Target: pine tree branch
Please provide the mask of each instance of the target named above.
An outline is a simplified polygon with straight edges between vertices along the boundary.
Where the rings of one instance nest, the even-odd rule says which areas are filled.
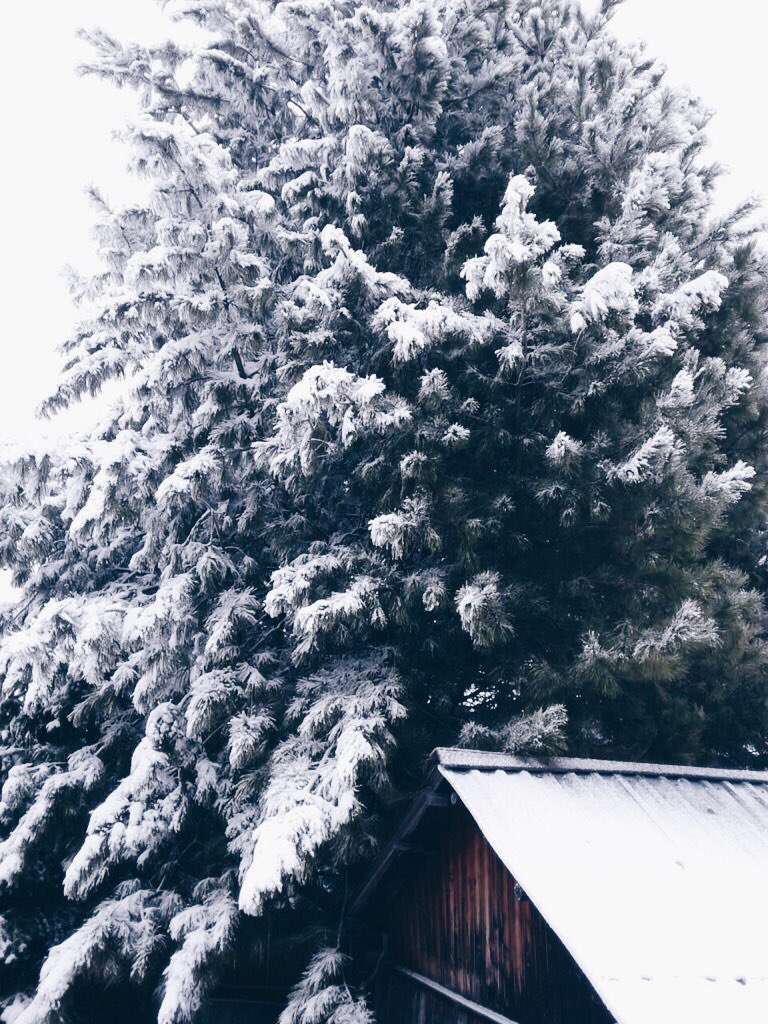
[[[236,368],[241,379],[245,380],[249,380],[256,376],[256,371],[250,374],[246,372],[244,364],[238,348],[233,346],[232,349],[232,353]]]

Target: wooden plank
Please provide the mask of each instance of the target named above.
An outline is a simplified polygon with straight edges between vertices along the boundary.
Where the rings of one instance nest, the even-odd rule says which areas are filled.
[[[390,969],[407,978],[426,989],[477,1017],[484,1020],[490,1021],[494,1024],[516,1024],[518,1023],[483,1006],[420,974],[404,967],[395,965]]]

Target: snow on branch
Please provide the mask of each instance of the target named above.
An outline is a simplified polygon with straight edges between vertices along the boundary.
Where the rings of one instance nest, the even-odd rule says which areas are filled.
[[[360,280],[371,295],[380,299],[385,295],[409,294],[412,290],[408,280],[390,272],[380,272],[373,267],[362,250],[354,249],[342,229],[333,225],[326,225],[319,236],[323,250],[329,255],[335,255],[335,263],[331,270],[331,279],[343,282],[351,273]]]
[[[174,705],[166,703],[155,708],[147,718],[146,734],[136,747],[131,758],[130,772],[107,798],[92,812],[84,842],[67,868],[64,880],[64,890],[69,898],[83,899],[106,878],[112,869],[126,860],[148,859],[183,823],[187,802],[167,750],[169,743],[179,743],[181,736],[180,713]]]
[[[384,382],[374,375],[361,377],[329,361],[306,370],[300,382],[292,387],[285,399],[278,407],[275,435],[255,448],[257,460],[264,463],[275,477],[289,479],[297,469],[306,477],[315,471],[319,462],[335,450],[342,450],[366,433],[380,433],[407,423],[412,415],[404,399],[387,397]]]
[[[215,606],[205,622],[205,643],[203,653],[204,662],[207,666],[224,664],[237,659],[240,652],[239,640],[243,631],[255,628],[258,620],[258,602],[250,589],[241,590],[229,589],[219,594]]]
[[[300,640],[294,652],[294,661],[300,661],[311,651],[316,649],[321,638],[334,632],[351,629],[357,624],[362,625],[366,622],[376,624],[384,622],[383,613],[377,597],[380,587],[379,581],[369,576],[358,576],[350,581],[346,589],[334,592],[311,603],[300,607],[293,616],[293,631]]]
[[[616,667],[665,658],[676,658],[687,649],[700,646],[716,648],[722,644],[722,635],[715,620],[705,614],[699,602],[687,598],[663,626],[648,626],[642,629],[630,628],[628,624],[620,630],[619,638],[615,642],[604,644],[593,630],[584,638],[579,661],[582,668],[599,665]]]
[[[581,298],[572,305],[571,316],[571,331],[577,334],[589,324],[599,323],[605,320],[609,313],[614,312],[633,319],[639,310],[639,304],[636,297],[632,269],[628,264],[621,262],[612,262],[597,272],[586,283],[583,288]]]
[[[67,681],[82,680],[97,687],[118,661],[120,655],[122,626],[126,612],[124,601],[116,595],[89,594],[62,599],[51,598],[19,629],[7,635],[0,643],[0,671],[2,675],[2,691],[6,696],[13,695],[20,699],[25,712],[29,714],[44,712],[54,718],[66,688]]]
[[[86,795],[94,790],[102,779],[104,772],[104,766],[101,760],[93,754],[86,751],[80,751],[70,756],[66,770],[49,775],[42,784],[34,799],[15,827],[0,845],[0,883],[9,887],[14,884],[28,866],[28,862],[36,847],[45,842],[49,829],[59,817],[75,810],[80,806],[79,795]]]
[[[499,298],[509,294],[512,272],[516,269],[532,263],[548,253],[560,240],[560,233],[552,221],[539,222],[533,213],[528,211],[527,207],[536,190],[523,174],[510,177],[502,203],[502,209],[495,223],[500,232],[489,236],[484,247],[485,256],[473,258],[465,262],[460,275],[466,280],[466,294],[471,301],[475,301],[484,289],[491,291]],[[557,284],[558,275],[550,284]]]
[[[419,497],[407,499],[399,510],[377,516],[369,522],[368,527],[372,543],[378,548],[387,548],[394,559],[403,559],[407,549],[420,542],[433,551],[439,546],[439,537],[430,525],[429,506],[425,500]]]
[[[202,1005],[205,996],[215,982],[217,965],[229,951],[235,936],[238,915],[236,902],[226,891],[216,891],[199,904],[181,910],[169,922],[170,937],[179,944],[163,974],[163,996],[158,1013],[158,1024],[192,1024]]]
[[[289,564],[273,571],[270,581],[270,588],[266,595],[264,605],[267,614],[274,618],[294,611],[303,604],[310,593],[315,582],[321,579],[330,577],[346,566],[347,562],[336,552],[330,551],[316,554],[302,554]]]
[[[565,463],[576,460],[583,454],[584,446],[582,442],[573,438],[564,431],[560,431],[546,449],[545,453],[547,460],[556,465]]]
[[[405,303],[397,297],[391,297],[380,306],[372,319],[371,324],[375,330],[383,330],[393,346],[392,357],[394,362],[408,362],[453,336],[465,339],[472,344],[483,344],[497,330],[491,318],[456,312],[451,306],[431,300],[423,310],[412,303]]]
[[[175,901],[148,890],[139,890],[119,899],[103,901],[89,919],[61,943],[52,947],[42,966],[37,990],[33,998],[15,1020],[14,1024],[60,1024],[63,1018],[62,1007],[65,997],[77,981],[90,977],[109,979],[121,968],[125,973],[141,971],[143,951],[160,939],[160,932]]]
[[[669,426],[662,426],[635,451],[625,462],[604,467],[608,480],[617,480],[628,485],[638,484],[649,479],[658,479],[669,465],[681,451],[681,445]]]
[[[155,498],[161,508],[171,509],[175,503],[184,498],[195,500],[211,488],[215,488],[222,475],[223,470],[221,454],[214,446],[207,446],[175,466],[173,471],[161,483],[156,492]]]
[[[290,993],[288,1002],[279,1019],[279,1024],[374,1024],[374,1017],[362,998],[355,998],[344,980],[344,968],[347,958],[336,949],[321,949],[313,956],[301,980]]]
[[[456,606],[463,629],[468,633],[477,647],[489,647],[504,642],[513,632],[513,626],[508,612],[506,598],[500,586],[501,578],[499,574],[494,572],[485,572],[478,575],[470,582],[461,587],[456,596]]]
[[[747,493],[752,489],[754,479],[757,474],[755,468],[740,460],[731,467],[723,472],[707,472],[701,482],[701,492],[708,497],[716,500],[725,505],[731,505],[736,503]]]
[[[695,400],[695,376],[687,367],[678,372],[672,382],[668,391],[657,399],[657,404],[659,408],[668,410],[685,409],[693,405]]]
[[[389,668],[378,660],[349,659],[306,680],[298,689],[298,700],[293,712],[297,723],[296,732],[282,742],[271,759],[269,780],[261,802],[261,816],[244,853],[239,906],[245,913],[259,915],[268,896],[281,891],[288,880],[301,881],[318,849],[353,820],[359,809],[356,788],[364,775],[372,786],[383,781],[387,750],[392,743],[389,726],[406,713],[399,700],[400,684]]]
[[[688,646],[701,645],[712,647],[719,646],[721,639],[717,624],[713,619],[705,615],[699,603],[687,598],[663,628],[658,630],[650,629],[645,631],[635,643],[632,653],[634,658],[641,661],[660,656],[669,656]]]
[[[709,270],[682,285],[672,293],[665,294],[657,300],[654,311],[657,318],[669,318],[682,328],[694,327],[697,322],[697,315],[703,312],[715,311],[721,307],[723,294],[729,285],[729,280],[722,274],[713,270]]]
[[[531,754],[552,753],[563,749],[565,745],[565,729],[568,719],[565,707],[559,703],[545,708],[540,708],[527,714],[517,716],[502,726],[494,728],[480,725],[474,722],[467,723],[462,728],[459,738],[459,746],[484,749],[501,750],[515,754]]]

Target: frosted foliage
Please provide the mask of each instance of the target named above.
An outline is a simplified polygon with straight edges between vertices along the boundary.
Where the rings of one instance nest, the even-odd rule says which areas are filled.
[[[495,573],[482,573],[460,588],[456,596],[456,606],[462,627],[470,636],[477,647],[490,647],[503,641],[512,631],[499,575]]]
[[[219,453],[210,447],[206,447],[193,457],[177,465],[173,473],[166,477],[157,489],[156,498],[159,505],[167,505],[188,494],[194,497],[208,487],[217,482],[222,470]]]
[[[368,575],[347,576],[345,588],[328,592],[327,587],[335,577],[352,569],[357,559],[353,552],[332,550],[301,555],[291,563],[273,573],[265,604],[266,613],[274,618],[285,615],[292,627],[292,633],[298,642],[293,651],[294,661],[300,661],[326,640],[345,635],[364,623],[384,623],[383,614],[378,597],[378,582]],[[320,597],[314,596],[319,587],[327,591]]]
[[[46,837],[57,818],[71,809],[71,801],[78,798],[81,793],[89,794],[103,778],[103,763],[93,754],[84,751],[71,756],[66,770],[50,775],[42,784],[34,799],[15,827],[0,845],[0,882],[7,886],[12,886],[28,865],[27,861]]]
[[[420,401],[427,403],[434,403],[439,404],[448,400],[450,396],[450,386],[447,374],[442,369],[434,369],[426,372],[421,376],[418,396]]]
[[[690,370],[684,369],[678,372],[672,382],[668,392],[661,396],[658,401],[658,405],[662,408],[671,409],[683,409],[692,405],[695,399],[694,376]]]
[[[92,683],[100,679],[103,672],[113,667],[119,648],[119,638],[125,609],[119,597],[89,596],[47,601],[34,616],[30,616],[26,626],[7,636],[0,644],[0,664],[3,692],[21,698],[25,710],[30,713],[42,707],[55,708],[57,704],[58,679],[65,666],[70,678],[80,678]]]
[[[682,326],[692,326],[695,315],[702,311],[718,310],[722,302],[722,297],[729,284],[728,278],[716,271],[706,271],[705,273],[682,285],[672,293],[661,296],[656,305],[656,314],[667,316]]]
[[[606,473],[608,477],[629,485],[637,484],[663,474],[679,450],[679,445],[671,428],[663,425],[637,449],[625,462],[607,467]]]
[[[560,283],[563,276],[563,271],[556,261],[548,260],[541,266],[541,277],[542,283],[546,292],[553,292]]]
[[[361,576],[353,579],[345,590],[333,592],[327,597],[321,598],[299,608],[293,617],[293,630],[301,641],[295,652],[295,657],[299,659],[315,647],[321,636],[352,623],[362,615],[368,613],[373,620],[377,615],[379,606],[376,600],[379,584],[372,577]]]
[[[432,746],[460,741],[500,750],[755,760],[765,741],[765,544],[766,258],[740,216],[712,218],[713,169],[704,149],[705,111],[644,52],[619,45],[607,29],[612,2],[583,18],[571,0],[523,0],[507,6],[450,0],[353,3],[172,0],[168,42],[145,47],[91,31],[87,72],[136,94],[136,113],[122,133],[142,195],[123,205],[90,188],[97,255],[94,273],[67,272],[79,319],[62,343],[63,373],[41,412],[50,416],[121,382],[89,435],[4,449],[0,454],[0,569],[12,579],[17,599],[0,610],[0,957],[6,965],[2,1011],[30,1024],[80,1019],[104,999],[167,1024],[194,1024],[217,977],[261,978],[262,934],[286,992],[306,968],[306,937],[345,933],[345,878],[363,877],[389,826],[393,798],[407,800]],[[368,968],[329,952],[315,960],[291,996],[284,1024],[371,1024],[362,996]]]
[[[190,575],[180,575],[162,582],[152,600],[129,609],[123,621],[123,639],[128,643],[138,642],[155,632],[161,632],[168,624],[181,622],[189,605],[193,581]]]
[[[442,444],[447,447],[459,447],[463,446],[469,441],[471,434],[469,428],[457,423],[452,423],[442,435],[440,439]]]
[[[524,358],[524,350],[520,340],[516,339],[514,341],[498,350],[496,354],[501,367],[507,371],[512,371],[517,368]]]
[[[110,865],[124,860],[148,857],[157,845],[167,841],[168,833],[179,829],[183,820],[185,803],[167,752],[159,748],[178,733],[178,713],[173,705],[165,704],[154,709],[147,721],[147,734],[135,749],[131,761],[130,772],[110,795],[91,814],[85,841],[66,871],[64,885],[67,895],[82,898],[105,878]]]
[[[215,669],[193,674],[190,679],[189,698],[185,711],[186,734],[189,739],[204,741],[214,728],[218,727],[227,717],[228,712],[236,706],[240,681],[240,674],[231,670],[223,669]]]
[[[311,593],[313,585],[319,578],[327,577],[339,571],[343,566],[343,561],[334,553],[324,553],[317,555],[302,555],[292,563],[273,572],[271,578],[271,587],[265,599],[265,609],[272,618],[293,611],[304,603],[307,596]]]
[[[709,646],[716,646],[720,639],[717,624],[704,614],[699,603],[692,600],[686,600],[665,626],[659,631],[647,630],[637,641],[634,646],[633,655],[636,659],[643,660],[657,656],[674,653],[684,646],[701,644]]]
[[[212,962],[227,953],[235,931],[237,919],[237,906],[228,893],[217,893],[208,897],[203,904],[186,908],[174,916],[169,923],[169,932],[172,939],[179,944],[163,974],[163,997],[158,1013],[158,1024],[184,1024],[195,1019],[205,996],[213,981]]]
[[[466,281],[466,293],[469,300],[475,301],[485,289],[500,297],[509,293],[511,278],[515,269],[534,262],[551,251],[561,238],[557,227],[550,221],[539,222],[527,207],[535,192],[534,186],[521,174],[510,178],[503,200],[501,212],[495,223],[500,232],[490,236],[484,244],[485,256],[467,260],[462,269],[462,276]],[[554,271],[554,264],[546,263],[545,280],[552,286],[558,282],[560,275]]]
[[[560,430],[546,450],[546,456],[548,460],[554,464],[559,464],[578,457],[583,451],[583,444],[579,441],[569,436],[566,432]]]
[[[687,649],[703,646],[714,649],[720,645],[722,638],[717,623],[704,613],[699,602],[687,598],[672,616],[660,627],[654,626],[638,631],[626,631],[620,639],[612,643],[605,643],[593,632],[589,633],[583,643],[581,655],[582,664],[592,664],[598,662],[616,665],[629,662],[644,662],[661,659],[674,659]]]
[[[645,336],[643,340],[645,344],[643,355],[648,358],[659,357],[667,357],[673,355],[677,349],[678,345],[677,340],[672,333],[670,327],[665,325],[657,328],[652,332]]]
[[[564,733],[568,719],[565,707],[559,704],[544,708],[540,708],[527,715],[517,716],[501,727],[491,728],[469,723],[463,727],[460,736],[460,744],[464,746],[503,750],[510,753],[549,753],[562,748],[565,738]]]
[[[386,294],[396,293],[404,293],[410,290],[407,281],[395,274],[387,272],[381,273],[371,265],[363,251],[353,248],[344,232],[339,228],[327,224],[320,234],[320,242],[324,251],[329,255],[336,256],[335,263],[327,279],[331,281],[342,281],[350,275],[354,275],[373,296],[379,298]]]
[[[754,479],[757,474],[753,467],[740,460],[727,470],[720,472],[708,472],[703,478],[701,484],[701,490],[708,497],[713,498],[725,505],[735,504],[747,493],[752,489]]]
[[[370,521],[368,528],[372,543],[375,547],[388,549],[393,558],[399,559],[403,557],[408,547],[420,540],[434,545],[438,539],[429,526],[429,511],[425,501],[418,499],[409,499],[402,508],[395,512],[383,514]]]
[[[122,431],[112,443],[92,446],[93,475],[87,499],[72,520],[69,531],[75,535],[103,518],[105,511],[118,488],[120,474],[125,464],[137,458],[140,450],[133,431]]]
[[[238,647],[237,640],[241,631],[254,628],[257,624],[259,605],[251,589],[242,590],[228,589],[219,595],[214,608],[206,621],[206,636],[203,654],[203,662],[206,666],[229,663],[233,655],[237,653]]]
[[[31,802],[41,785],[54,769],[51,765],[39,765],[21,764],[11,766],[8,770],[7,775],[0,794],[0,821],[5,822],[16,812],[25,808]]]
[[[272,781],[263,801],[265,817],[253,834],[252,862],[242,878],[239,901],[241,909],[250,914],[259,914],[266,897],[281,890],[286,878],[301,880],[306,864],[320,846],[351,819],[357,805],[352,791],[347,788],[340,789],[334,800],[314,790],[315,774],[307,764],[295,764],[280,771],[280,778]]]
[[[229,724],[229,740],[228,745],[230,766],[236,769],[250,766],[257,760],[264,750],[267,738],[275,723],[273,717],[267,712],[252,714],[242,713],[233,717]]]
[[[344,979],[344,969],[347,958],[335,949],[322,949],[313,957],[302,979],[292,992],[287,1005],[279,1019],[279,1024],[374,1024],[374,1018],[364,1001],[353,996]]]
[[[384,331],[392,346],[392,357],[395,362],[408,362],[452,335],[461,337],[474,344],[482,344],[493,330],[493,323],[490,319],[458,313],[448,306],[443,306],[431,299],[423,310],[394,296],[380,306],[372,322],[374,328]]]
[[[564,730],[567,723],[567,714],[564,705],[554,705],[545,709],[538,709],[531,714],[512,721],[504,730],[503,739],[504,748],[512,753],[545,750],[560,746],[564,739]]]
[[[273,756],[272,774],[262,801],[261,818],[253,832],[240,889],[239,906],[248,913],[258,913],[267,897],[282,890],[288,879],[302,879],[317,848],[360,811],[355,791],[363,772],[372,784],[382,781],[386,750],[391,741],[389,725],[403,715],[398,682],[378,666],[350,661],[331,678],[321,673],[300,685],[294,713],[297,723],[296,735],[280,744]]]
[[[379,132],[372,131],[364,125],[356,124],[349,127],[347,134],[345,149],[347,174],[351,180],[356,179],[375,159],[386,159],[392,156],[392,148],[387,138]]]
[[[572,307],[571,328],[575,333],[592,323],[601,323],[612,312],[633,318],[639,309],[634,286],[632,268],[625,263],[616,262],[608,265],[597,272],[584,286],[581,297]]]
[[[274,437],[260,446],[259,457],[265,461],[275,476],[288,477],[296,467],[305,475],[310,475],[316,467],[320,449],[325,449],[327,443],[321,439],[327,428],[339,449],[347,448],[360,435],[370,431],[380,432],[405,424],[411,415],[404,401],[386,398],[384,382],[374,375],[362,378],[330,362],[325,362],[306,371],[301,381],[292,388],[277,412],[277,429]]]
[[[753,385],[753,378],[750,372],[746,368],[740,367],[730,367],[726,370],[725,377],[725,402],[726,406],[736,405],[740,401],[742,397]]]
[[[70,987],[79,979],[86,979],[100,969],[107,949],[109,957],[128,966],[138,966],[134,955],[157,933],[160,915],[147,905],[151,894],[138,892],[122,899],[104,901],[87,921],[66,939],[51,949],[41,969],[38,987],[34,997],[16,1019],[17,1024],[58,1024],[61,1020],[62,1002]]]
[[[418,594],[426,612],[434,612],[443,606],[447,597],[445,574],[438,570],[430,569],[411,577],[408,581],[408,588],[409,592]]]

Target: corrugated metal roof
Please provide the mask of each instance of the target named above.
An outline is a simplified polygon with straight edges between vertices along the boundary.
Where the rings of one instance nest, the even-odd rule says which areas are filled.
[[[707,767],[560,757],[542,758],[514,755],[492,751],[439,747],[432,752],[432,760],[440,766],[451,768],[503,769],[510,771],[526,769],[535,773],[593,773],[615,775],[621,774],[676,777],[722,781],[750,781],[768,784],[768,771],[763,770]]]
[[[507,759],[505,766],[472,767],[472,757],[465,752],[439,751],[438,768],[461,799],[496,852],[576,960],[619,1024],[766,1024],[768,1020],[768,774],[699,771],[668,766],[630,766],[599,762],[553,762]]]

